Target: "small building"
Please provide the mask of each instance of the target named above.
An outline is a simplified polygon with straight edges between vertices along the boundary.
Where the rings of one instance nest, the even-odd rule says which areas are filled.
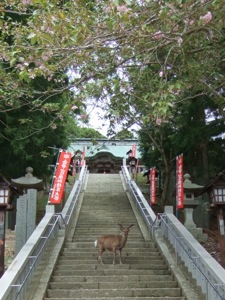
[[[140,153],[138,149],[138,140],[134,139],[120,140],[96,139],[94,143],[92,139],[88,138],[81,139],[77,139],[72,143],[68,149],[68,151],[74,153],[79,150],[85,152],[85,156],[86,164],[90,173],[109,173],[113,174],[121,172],[121,167],[123,164],[124,159],[128,159],[127,154],[131,149],[133,145],[136,145],[136,159],[140,160]],[[139,162],[138,172],[143,171],[144,167],[140,161]]]

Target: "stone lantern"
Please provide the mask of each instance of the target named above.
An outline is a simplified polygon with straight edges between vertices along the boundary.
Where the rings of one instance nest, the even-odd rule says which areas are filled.
[[[129,172],[131,176],[132,179],[136,178],[135,177],[136,170],[137,158],[133,156],[133,152],[134,151],[130,150],[126,153],[128,156],[127,162],[129,163]]]
[[[19,187],[23,189],[26,192],[28,189],[43,190],[43,180],[41,179],[39,179],[33,176],[33,168],[31,167],[27,167],[26,170],[26,175],[21,177],[17,179],[11,179],[11,181],[14,185]]]
[[[5,245],[5,241],[6,213],[7,211],[11,211],[13,208],[12,204],[12,200],[13,194],[21,194],[21,192],[14,186],[1,174],[0,175],[0,279],[4,273],[4,259]]]
[[[82,151],[78,149],[75,153],[75,168],[77,168],[77,173],[79,173],[81,168],[82,153]]]
[[[217,217],[218,227],[220,232],[219,243],[220,241],[221,262],[222,265],[225,269],[225,250],[224,252],[225,246],[225,228],[224,223],[225,215],[224,210],[225,212],[225,173],[221,172],[213,179],[206,185],[204,187],[202,190],[202,194],[206,192],[207,192],[210,198],[210,204],[211,210],[212,210],[216,211]]]
[[[29,167],[26,170],[27,174],[24,176],[17,179],[11,179],[11,182],[16,186],[21,188],[24,192],[23,196],[20,196],[17,200],[16,226],[16,244],[15,248],[16,255],[26,242],[35,229],[36,227],[36,213],[37,191],[43,190],[43,181],[33,176],[33,168]]]
[[[197,227],[193,220],[193,215],[194,209],[198,207],[200,203],[200,198],[198,197],[201,190],[202,190],[203,186],[198,185],[194,183],[190,180],[191,176],[189,174],[185,174],[184,177],[184,181],[183,185],[184,189],[184,216],[185,218],[184,225],[192,234],[199,242],[203,242],[207,240],[207,235],[202,233],[202,228],[197,228]]]

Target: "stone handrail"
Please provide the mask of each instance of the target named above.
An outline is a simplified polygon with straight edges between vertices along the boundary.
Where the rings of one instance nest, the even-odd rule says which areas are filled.
[[[136,184],[130,177],[127,167],[123,165],[122,172],[127,190],[131,194],[137,205],[153,238],[158,242],[161,237],[169,243],[175,254],[177,263],[178,265],[178,258],[187,268],[193,279],[195,279],[202,292],[206,297],[207,300],[225,300],[225,271],[221,266],[201,245],[193,236],[179,221],[172,213],[167,213],[159,214],[156,216],[149,205]]]
[[[159,216],[160,224],[159,228],[160,232],[157,234],[162,234],[163,237],[168,240],[173,249],[178,262],[178,258],[181,262],[182,261],[192,275],[192,278],[196,280],[198,286],[200,286],[203,294],[207,295],[207,299],[220,300],[225,300],[225,270],[204,248],[183,225],[179,221],[172,213],[167,213],[165,214],[160,214]]]
[[[53,205],[47,205],[45,215],[26,243],[19,252],[12,262],[9,267],[0,280],[0,300],[12,300],[16,299],[21,300],[33,300],[33,295],[36,289],[46,265],[47,265],[50,258],[49,253],[56,251],[58,254],[60,250],[58,245],[63,245],[63,242],[68,234],[72,223],[73,223],[75,218],[72,217],[74,214],[78,205],[78,199],[82,191],[82,186],[84,186],[87,174],[87,169],[84,165],[81,170],[79,178],[75,183],[69,197],[61,214],[55,214]]]

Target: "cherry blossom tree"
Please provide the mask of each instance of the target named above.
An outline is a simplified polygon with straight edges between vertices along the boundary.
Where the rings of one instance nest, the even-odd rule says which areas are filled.
[[[101,85],[102,90],[113,84],[112,77],[119,69],[124,78],[129,78],[129,67],[136,66],[141,71],[146,65],[156,65],[152,80],[156,82],[158,91],[149,102],[155,115],[164,114],[177,98],[177,94],[184,90],[196,88],[209,94],[214,93],[215,101],[223,102],[223,96],[220,92],[224,84],[220,68],[223,54],[223,1],[116,1],[61,1],[31,0],[21,1],[11,0],[1,4],[1,49],[1,102],[5,104],[1,106],[1,111],[25,105],[39,109],[51,108],[49,101],[49,95],[62,93],[67,90],[75,89],[74,97],[67,105],[74,105],[77,99],[84,101],[90,94],[88,89],[91,82],[96,82]],[[56,82],[58,87],[53,85],[45,91],[34,91],[30,83],[40,76]],[[180,84],[172,86],[168,80],[172,73],[180,80]],[[71,81],[65,81],[66,73],[70,70],[76,74]],[[32,101],[25,102],[24,98],[27,94]]]

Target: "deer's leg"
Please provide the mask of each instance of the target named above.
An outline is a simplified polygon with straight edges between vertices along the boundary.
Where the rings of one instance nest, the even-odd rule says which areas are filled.
[[[121,257],[122,249],[119,249],[119,256],[120,264],[122,264]]]
[[[116,249],[113,249],[112,253],[113,251],[113,265],[115,265],[116,251]]]
[[[102,260],[102,255],[105,250],[101,248],[99,248],[98,259],[101,263],[103,265],[104,264]]]

